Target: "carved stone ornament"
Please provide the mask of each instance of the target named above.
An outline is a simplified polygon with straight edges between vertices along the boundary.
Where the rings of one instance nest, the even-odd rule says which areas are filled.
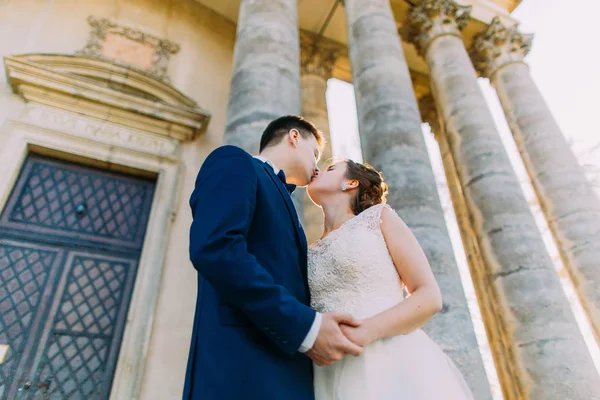
[[[429,44],[437,37],[443,35],[453,35],[460,36],[460,31],[466,27],[470,19],[471,6],[462,6],[451,0],[424,0],[420,5],[411,8],[406,21],[399,32],[404,40],[414,45],[421,56],[424,56],[426,50]]]
[[[313,34],[302,30],[300,32],[301,58],[301,70],[303,74],[312,74],[320,76],[326,79],[331,78],[333,68],[337,59],[345,50],[344,46],[334,41]]]
[[[81,50],[77,54],[109,60],[141,69],[164,81],[169,82],[167,71],[170,55],[175,54],[180,50],[180,46],[168,40],[159,38],[135,29],[120,25],[108,19],[90,16],[86,19],[92,28],[87,45]]]
[[[23,54],[5,58],[6,73],[9,84],[14,92],[22,96],[26,101],[68,111],[119,126],[181,141],[193,140],[198,134],[204,131],[210,119],[210,114],[198,106],[194,100],[189,98],[167,83],[141,71],[129,68],[104,59],[69,55],[49,54]],[[94,138],[124,136],[103,132],[94,134]],[[132,137],[127,140],[130,145],[137,139]]]
[[[533,38],[533,34],[522,34],[518,29],[518,25],[514,25],[508,28],[503,26],[498,17],[495,17],[485,31],[479,33],[474,37],[470,53],[473,64],[478,73],[484,77],[491,77],[498,69],[507,64],[518,62],[523,62],[524,58],[530,51]]]
[[[115,147],[123,148],[147,154],[151,154],[173,160],[177,160],[179,156],[179,142],[175,139],[139,131],[72,113],[61,111],[57,108],[29,103],[21,122],[43,128],[58,131],[65,134],[88,139]]]

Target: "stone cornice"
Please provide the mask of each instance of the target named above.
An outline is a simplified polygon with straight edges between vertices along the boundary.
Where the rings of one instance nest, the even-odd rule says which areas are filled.
[[[518,25],[514,25],[508,28],[502,25],[499,18],[495,17],[485,31],[479,33],[475,36],[469,53],[473,62],[474,67],[481,76],[490,78],[498,69],[507,64],[523,62],[524,57],[530,52],[533,34],[522,34],[518,29]]]
[[[346,52],[346,47],[339,43],[323,37],[317,37],[317,35],[301,30],[300,33],[301,57],[301,70],[302,74],[312,74],[320,76],[326,79],[331,78],[333,68],[338,57]]]
[[[420,4],[410,9],[405,23],[399,32],[403,39],[414,45],[421,56],[423,57],[428,46],[435,38],[445,35],[451,35],[460,36],[460,31],[468,24],[470,16],[471,6],[462,6],[451,0],[425,0]]]
[[[207,126],[211,115],[196,105],[194,101],[179,92],[170,85],[151,76],[104,60],[78,56],[43,54],[27,54],[4,58],[8,81],[14,92],[20,94],[27,101],[43,104],[132,128],[182,140],[191,140]]]

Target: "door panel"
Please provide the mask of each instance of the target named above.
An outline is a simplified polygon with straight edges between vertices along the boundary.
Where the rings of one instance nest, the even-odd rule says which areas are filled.
[[[107,398],[110,391],[110,385],[122,334],[128,302],[124,295],[130,292],[135,274],[136,260],[120,259],[92,254],[75,252],[69,255],[64,274],[66,278],[57,291],[57,299],[49,320],[48,336],[41,341],[31,376],[34,381],[48,386],[44,389],[54,397],[74,399]]]
[[[9,345],[9,350],[4,363],[0,365],[0,398],[7,396],[9,391],[14,391],[19,381],[24,381],[28,363],[35,349],[33,341],[28,339],[36,337],[41,330],[41,326],[48,310],[48,300],[57,277],[57,267],[62,260],[62,250],[1,239],[0,240],[0,343]]]
[[[154,189],[154,182],[111,173],[91,168],[35,156],[30,156],[21,173],[12,195],[0,220],[0,224],[6,229],[19,230],[38,235],[48,235],[70,241],[90,241],[96,245],[105,244],[132,249],[141,249]]]
[[[27,159],[0,219],[0,344],[10,345],[7,359],[0,366],[0,399],[108,399],[136,274],[155,186],[153,181],[95,169],[33,155]]]

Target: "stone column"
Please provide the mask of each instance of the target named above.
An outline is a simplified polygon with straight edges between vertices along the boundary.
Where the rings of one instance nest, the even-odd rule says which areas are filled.
[[[301,111],[300,82],[299,37],[298,31],[297,0],[242,0],[237,25],[237,38],[234,51],[234,61],[224,143],[238,146],[254,154],[258,153],[261,134],[271,120],[289,114],[299,115]]]
[[[478,296],[492,296],[501,307],[494,319],[485,321],[497,326],[510,349],[511,362],[515,367],[516,375],[500,377],[506,399],[531,399],[600,398],[600,381],[562,289],[556,272],[504,148],[485,100],[477,83],[476,74],[459,32],[468,23],[470,7],[460,6],[450,0],[426,0],[411,10],[403,34],[425,58],[429,65],[433,94],[443,119],[450,150],[454,158],[459,180],[470,212],[470,217],[485,263],[487,278],[491,283],[489,292]]]
[[[240,147],[252,154],[258,154],[261,135],[269,122],[281,116],[291,114],[299,115],[301,111],[299,42],[297,6],[297,0],[242,0],[238,20],[233,69],[224,139],[224,143]],[[303,222],[303,208],[304,196],[303,191],[296,191],[292,197],[301,222]]]
[[[321,171],[332,161],[332,152],[326,101],[327,82],[331,75],[334,64],[339,54],[344,50],[340,44],[301,30],[301,78],[302,112],[304,117],[313,123],[323,132],[326,142],[319,164]],[[306,194],[304,200],[304,227],[307,237],[308,243],[312,243],[321,237],[323,232],[323,218],[322,209],[314,204]]]
[[[490,399],[491,395],[480,355],[438,194],[434,176],[421,129],[421,120],[408,68],[388,0],[345,0],[348,31],[349,50],[357,101],[359,123],[364,159],[382,171],[390,187],[389,203],[403,218],[415,234],[427,256],[443,294],[444,306],[442,312],[425,326],[425,330],[447,353],[458,365],[468,381],[477,399]]]
[[[477,296],[479,307],[483,320],[487,322],[485,326],[487,336],[494,359],[497,374],[501,382],[510,382],[513,376],[518,375],[510,354],[511,348],[506,345],[507,340],[502,329],[496,322],[497,316],[501,314],[503,304],[493,294],[493,283],[486,272],[485,261],[479,243],[477,234],[471,222],[470,210],[463,192],[457,168],[444,127],[438,112],[438,108],[432,95],[428,94],[419,99],[419,105],[424,122],[428,123],[438,143],[449,190],[468,264],[471,277]],[[507,395],[505,390],[504,400],[520,399],[515,393],[511,392]]]
[[[584,308],[590,319],[598,342],[600,342],[600,202],[535,84],[523,59],[529,53],[532,35],[521,35],[516,25],[506,29],[496,17],[486,31],[479,34],[474,40],[471,54],[476,68],[481,75],[490,79],[497,92],[513,134],[551,230],[558,245],[563,262],[569,271]]]

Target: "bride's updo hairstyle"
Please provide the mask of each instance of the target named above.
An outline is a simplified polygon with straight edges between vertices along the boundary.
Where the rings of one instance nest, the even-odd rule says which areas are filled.
[[[351,160],[346,160],[347,169],[346,170],[346,178],[352,180],[357,180],[359,184],[357,189],[357,193],[351,201],[351,209],[356,216],[363,211],[377,204],[385,204],[388,191],[388,187],[384,180],[382,173],[378,171],[370,165],[357,163]]]

